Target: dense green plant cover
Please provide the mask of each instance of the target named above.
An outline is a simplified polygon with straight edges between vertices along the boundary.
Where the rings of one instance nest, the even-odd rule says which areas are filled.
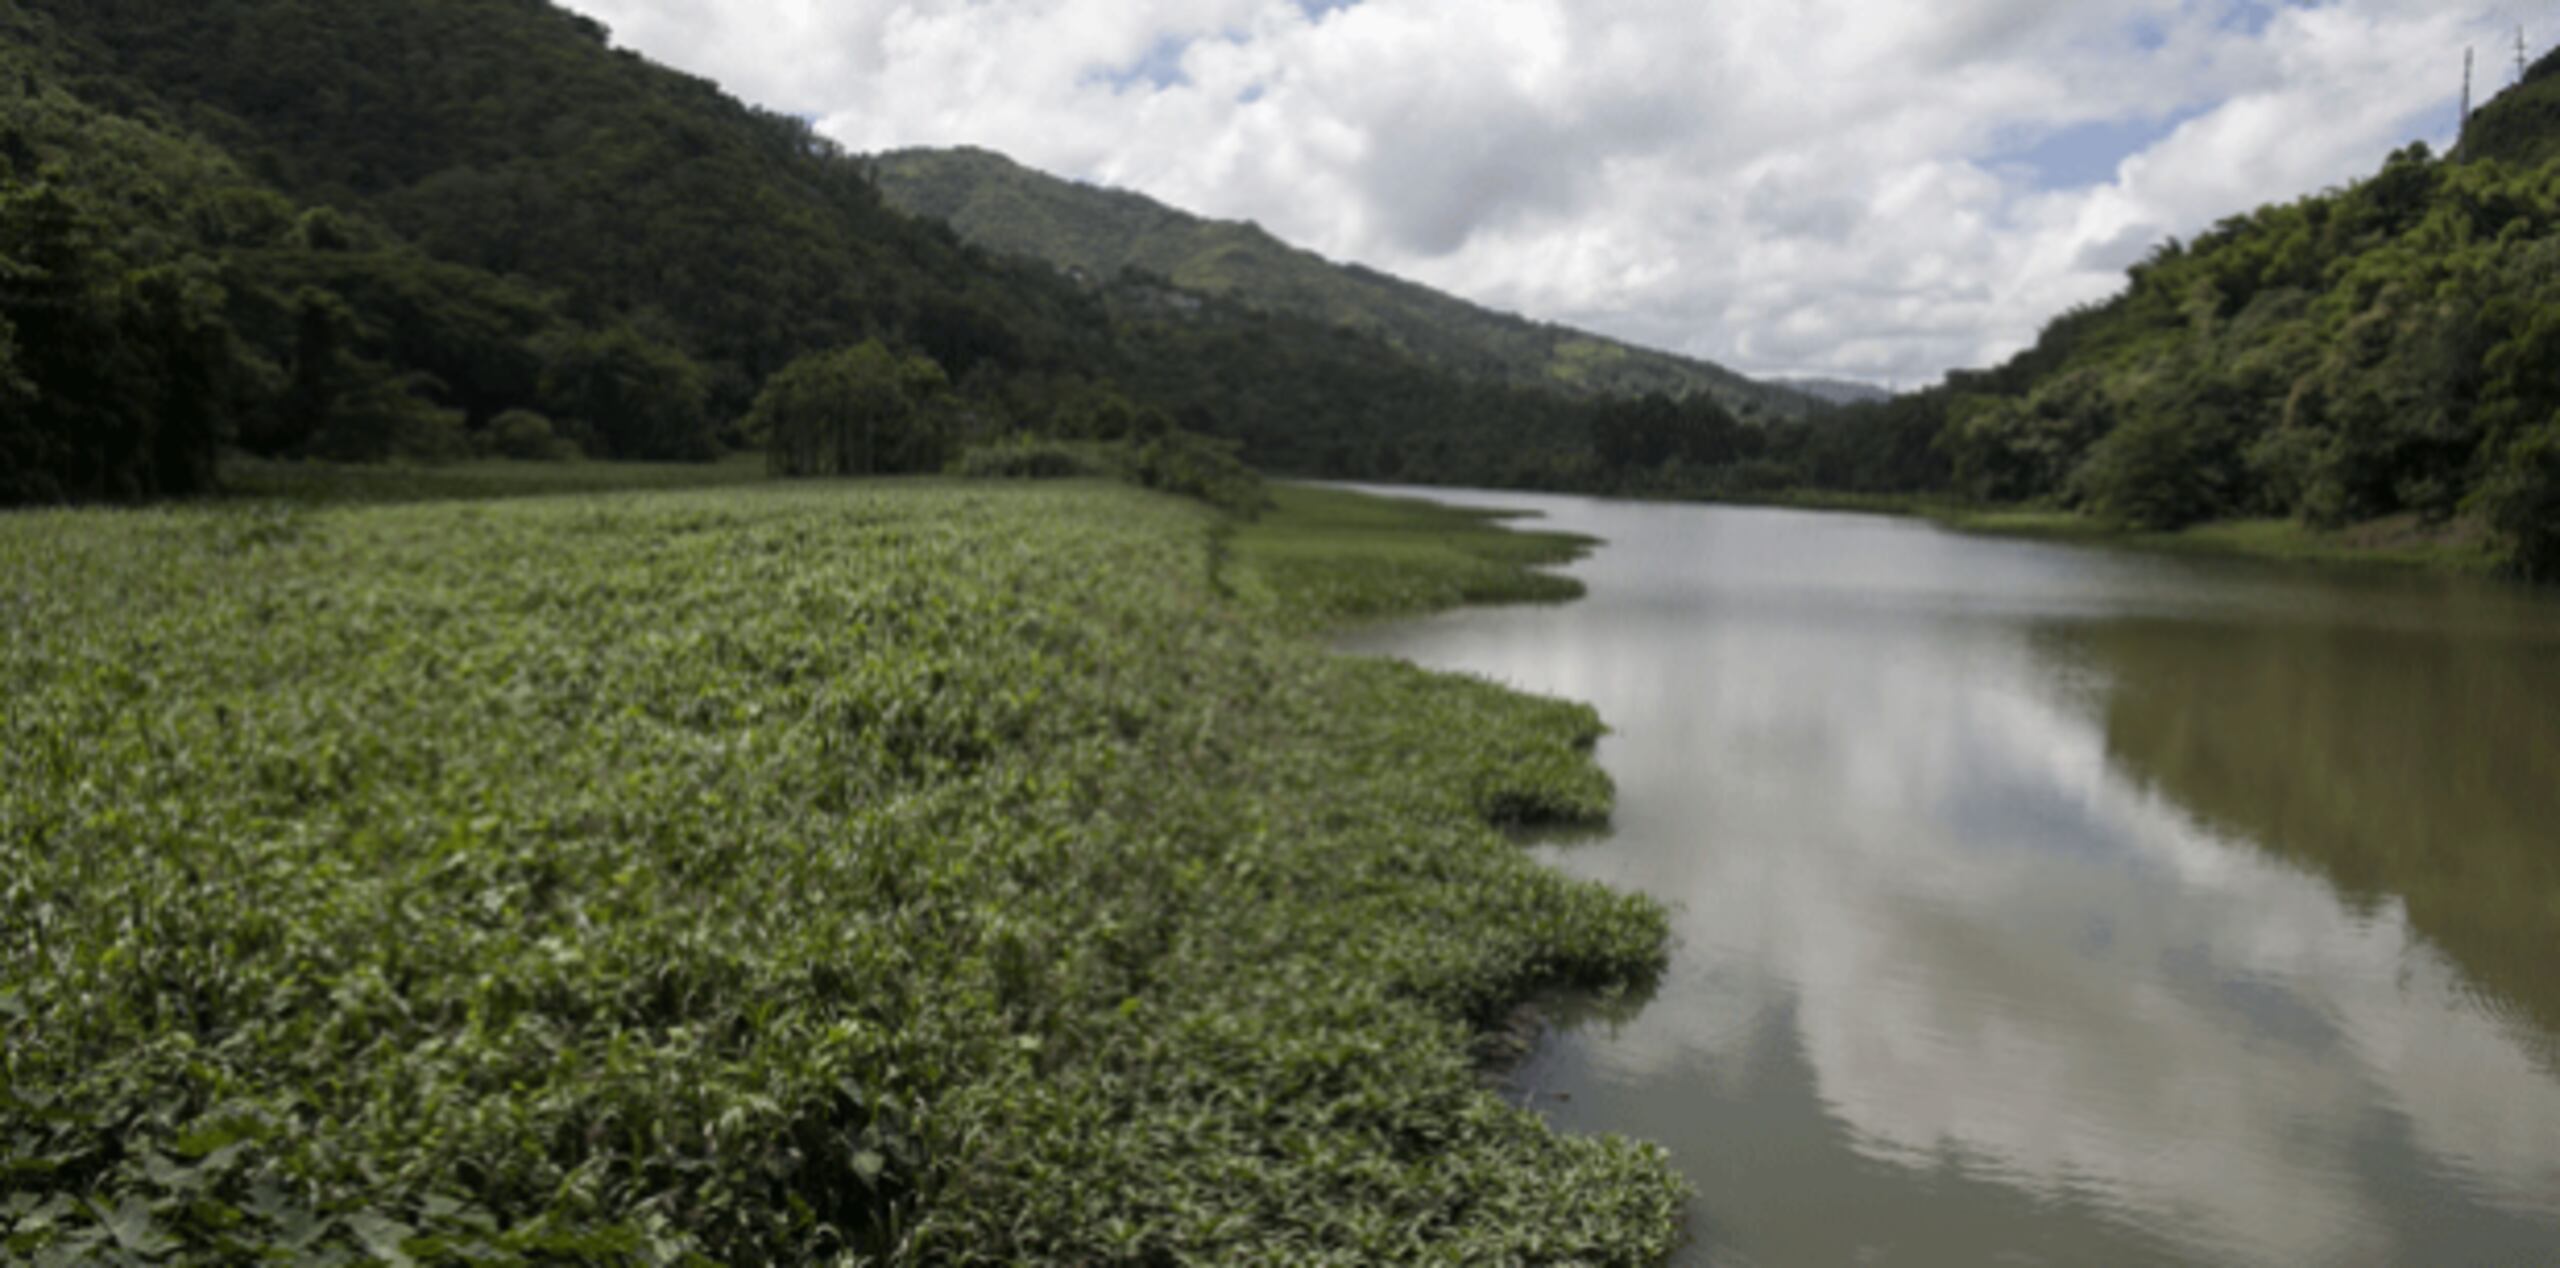
[[[1805,414],[1815,401],[1789,388],[1752,381],[1720,366],[1488,310],[1424,287],[1288,246],[1253,224],[1207,221],[1133,193],[1089,186],[1041,174],[987,150],[902,150],[870,158],[883,196],[892,205],[950,224],[972,243],[1048,261],[1102,280],[1136,269],[1186,290],[1372,335],[1434,367],[1473,381],[1555,390],[1577,396],[1703,395],[1773,417]]]
[[[1931,390],[1772,429],[1763,459],[1792,474],[1797,486],[1873,494],[1938,494],[1987,504],[2026,504],[2072,510],[2139,530],[2175,530],[2207,522],[2290,518],[2321,530],[2399,518],[2457,540],[2462,520],[2485,524],[2514,569],[2545,576],[2551,535],[2537,431],[2560,410],[2560,167],[2551,152],[2552,62],[2480,111],[2458,155],[2440,160],[2418,144],[2393,155],[2376,175],[2346,188],[2229,218],[2191,243],[2168,242],[2131,270],[2127,293],[2053,321],[2035,346],[1998,369],[1958,373]]]
[[[1594,542],[1568,533],[1517,531],[1503,526],[1504,514],[1377,497],[1339,489],[1283,484],[1271,489],[1272,513],[1235,535],[1229,544],[1239,585],[1257,594],[1260,606],[1299,627],[1402,615],[1471,603],[1563,601],[1583,594],[1580,582],[1539,567],[1577,558]]]
[[[750,440],[753,403],[793,363],[877,340],[898,357],[928,356],[953,383],[962,441],[1026,430],[1072,438],[1112,438],[1109,402],[1241,445],[1247,462],[1290,473],[1597,488],[1585,433],[1590,391],[1697,380],[1766,412],[1805,404],[1704,367],[1487,315],[1382,277],[1345,282],[1400,315],[1382,325],[1195,294],[1141,273],[1070,277],[1044,262],[998,255],[883,204],[867,167],[791,118],[745,107],[708,84],[610,48],[600,26],[536,0],[0,0],[0,193],[59,190],[82,244],[80,326],[35,321],[9,297],[54,274],[0,239],[0,391],[45,403],[49,419],[0,414],[0,448],[44,456],[50,476],[0,486],[0,501],[136,498],[195,491],[225,444],[270,457],[431,461],[502,448],[489,429],[509,411],[536,411],[591,457],[699,460]],[[1511,348],[1491,360],[1433,342],[1442,327]],[[1537,359],[1534,373],[1504,371],[1504,357]]]
[[[489,456],[516,461],[571,461],[580,455],[577,447],[559,434],[550,419],[530,410],[509,410],[493,419],[487,431],[482,447]]]
[[[0,414],[0,502],[143,499],[205,491],[225,445],[267,456],[438,460],[492,446],[487,428],[504,411],[538,407],[561,421],[556,431],[602,454],[672,456],[708,453],[710,420],[699,407],[701,371],[674,349],[618,327],[591,329],[564,313],[556,298],[522,281],[431,258],[367,215],[287,199],[203,139],[174,130],[164,119],[105,111],[67,87],[53,24],[9,3],[0,6],[0,223],[0,319],[9,329],[6,386],[18,406]],[[638,363],[653,374],[636,397],[596,392],[606,370]]]
[[[948,472],[955,477],[970,479],[1056,480],[1067,479],[1122,479],[1127,472],[1124,447],[1109,442],[1071,441],[1023,434],[970,447],[954,460]]]
[[[802,357],[768,380],[743,424],[749,439],[765,448],[774,472],[785,475],[853,475],[898,474],[937,470],[947,459],[955,437],[954,406],[947,377],[937,362],[920,355],[899,356],[874,339],[853,347]]]
[[[1197,504],[1104,485],[810,485],[333,509],[267,501],[154,512],[29,512],[0,520],[0,1255],[29,1261],[750,1262],[1647,1262],[1676,1237],[1678,1187],[1655,1150],[1557,1135],[1481,1088],[1467,1055],[1471,1030],[1538,983],[1619,983],[1660,963],[1660,913],[1539,868],[1490,825],[1605,814],[1589,710],[1323,650],[1299,631],[1339,614],[1446,601],[1445,561],[1493,575],[1488,524],[1442,523],[1335,588],[1310,537],[1396,517],[1356,502],[1241,529]],[[1569,542],[1500,546],[1549,558]]]
[[[2511,559],[2516,570],[2532,580],[2560,581],[2560,417],[2519,439],[2509,447],[2503,463],[2485,482],[2478,499],[2491,524],[2511,543]]]

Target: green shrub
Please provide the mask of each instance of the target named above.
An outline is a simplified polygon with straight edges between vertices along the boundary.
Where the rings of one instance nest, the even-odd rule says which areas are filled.
[[[968,449],[949,467],[951,474],[968,478],[1007,479],[1113,479],[1198,500],[1247,517],[1260,512],[1270,500],[1261,476],[1239,460],[1235,444],[1173,429],[1145,440],[1062,440],[1025,434]]]
[[[1238,444],[1176,429],[1135,444],[1133,467],[1140,485],[1189,497],[1247,516],[1260,512],[1269,499],[1260,475],[1241,461]]]
[[[2539,581],[2560,580],[2560,417],[2514,441],[2498,469],[2484,484],[2478,500],[2494,531],[2501,537],[2513,569],[2526,578]]]
[[[483,443],[489,455],[523,461],[567,461],[581,456],[578,445],[556,434],[550,419],[532,411],[512,410],[501,414],[490,422]]]
[[[2147,530],[2174,530],[2210,517],[2223,495],[2215,481],[2217,471],[2205,461],[2197,427],[2167,413],[2145,411],[2108,434],[2093,446],[2072,479],[2072,491],[2087,507],[2103,517]]]
[[[1041,480],[1066,479],[1127,479],[1132,475],[1127,448],[1098,443],[1054,440],[1023,434],[999,441],[969,447],[950,465],[949,473],[962,478]]]

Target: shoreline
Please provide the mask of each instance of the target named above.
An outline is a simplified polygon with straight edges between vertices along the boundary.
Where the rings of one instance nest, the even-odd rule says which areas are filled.
[[[2408,513],[2324,531],[2287,518],[2208,521],[2177,530],[2143,530],[2072,511],[1980,505],[1927,496],[1788,491],[1759,496],[1605,493],[1570,490],[1469,488],[1469,492],[1587,498],[1634,503],[1719,506],[1882,516],[1923,520],[1955,532],[2130,549],[2159,553],[2258,560],[2325,567],[2501,578],[2508,576],[2484,526],[2467,517],[2430,527]],[[1410,485],[1419,494],[1438,486]]]

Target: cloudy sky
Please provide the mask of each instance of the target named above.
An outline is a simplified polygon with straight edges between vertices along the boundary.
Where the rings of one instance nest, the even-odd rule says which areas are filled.
[[[974,143],[1064,176],[1131,188],[1204,215],[1255,220],[1287,240],[1498,306],[1716,360],[1755,374],[1821,374],[1912,386],[2013,352],[2056,312],[2115,291],[2123,268],[2163,237],[2368,173],[2400,143],[2451,138],[2465,46],[2478,46],[2486,88],[2512,79],[2516,23],[2541,47],[2560,27],[2560,0],[1188,0],[566,0],[613,27],[618,43],[712,79],[756,104],[816,118],[822,131],[855,150]]]

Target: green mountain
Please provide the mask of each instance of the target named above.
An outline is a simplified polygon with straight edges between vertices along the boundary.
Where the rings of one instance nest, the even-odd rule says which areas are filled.
[[[171,496],[209,488],[221,448],[285,457],[432,459],[479,452],[688,459],[743,443],[757,396],[788,365],[868,341],[931,358],[951,385],[961,442],[1007,433],[1182,428],[1238,442],[1247,461],[1283,472],[1481,483],[1588,484],[1592,398],[1439,366],[1376,332],[1171,288],[1142,274],[1080,282],[1045,262],[989,250],[884,203],[869,168],[790,118],[744,106],[712,85],[613,48],[599,24],[536,0],[0,0],[0,503]],[[1629,349],[1566,339],[1560,364],[1646,363]]]
[[[1860,381],[1815,377],[1791,377],[1772,381],[1779,385],[1810,396],[1829,405],[1842,405],[1877,402],[1889,399],[1894,395],[1893,391]]]
[[[895,151],[872,159],[882,195],[891,205],[952,224],[966,239],[992,249],[1040,258],[1093,278],[1110,279],[1134,269],[1184,289],[1372,334],[1436,367],[1473,379],[1592,396],[1709,394],[1735,412],[1774,418],[1800,416],[1817,407],[1815,399],[1789,388],[1754,381],[1716,365],[1494,311],[1357,265],[1338,264],[1275,238],[1255,224],[1202,219],[1140,195],[1051,177],[983,149]]]
[[[1863,492],[1951,494],[1975,502],[2045,505],[2157,530],[2216,520],[2286,518],[2326,529],[2369,524],[2390,535],[2487,536],[2521,573],[2560,577],[2560,108],[2560,55],[2477,113],[2457,154],[2441,159],[2419,144],[2395,153],[2376,175],[2345,188],[2228,218],[2190,242],[2168,242],[2132,270],[2124,294],[2055,319],[2031,349],[1997,369],[1958,373],[1930,391],[1841,410],[1814,426],[1784,432],[1771,453],[1804,484]]]

